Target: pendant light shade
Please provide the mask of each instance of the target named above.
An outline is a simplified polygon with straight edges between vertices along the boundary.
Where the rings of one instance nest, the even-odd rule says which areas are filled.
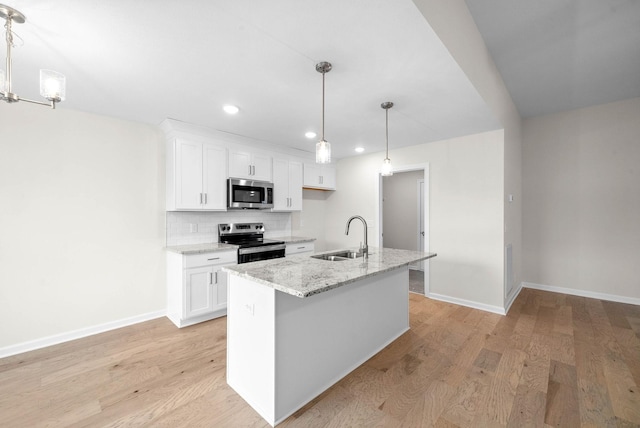
[[[381,104],[381,108],[385,109],[386,121],[386,156],[383,162],[381,169],[381,176],[393,176],[393,167],[389,158],[388,153],[388,149],[389,145],[388,140],[388,110],[394,106],[393,102],[385,102]]]
[[[322,140],[316,143],[316,163],[324,164],[331,162],[331,147],[330,143],[326,141],[324,133],[325,113],[325,74],[332,69],[332,65],[328,62],[321,62],[316,65],[316,71],[323,74],[322,75]]]

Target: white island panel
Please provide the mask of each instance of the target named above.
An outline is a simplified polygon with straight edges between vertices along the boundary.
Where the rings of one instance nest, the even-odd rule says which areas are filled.
[[[227,381],[270,425],[276,425],[363,363],[409,329],[408,292],[408,266],[403,266],[396,269],[356,281],[344,286],[302,299],[263,285],[241,276],[230,274],[228,312],[228,340]]]
[[[230,275],[228,287],[227,322],[227,383],[241,396],[266,420],[271,423],[274,419],[275,381],[274,371],[275,367],[275,301],[276,295],[275,290],[268,288],[244,278]]]

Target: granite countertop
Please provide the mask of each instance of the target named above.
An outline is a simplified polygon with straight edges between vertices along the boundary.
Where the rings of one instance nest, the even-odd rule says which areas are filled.
[[[186,255],[222,251],[234,251],[238,249],[237,245],[218,243],[204,243],[200,244],[194,244],[165,247],[165,250]],[[284,241],[287,244],[292,244],[306,242],[312,242],[316,240],[315,238],[302,237],[296,236],[290,236],[286,237],[269,237],[265,239]]]
[[[261,261],[225,267],[221,268],[228,273],[249,279],[282,292],[303,298],[324,292],[356,281],[371,276],[396,269],[409,264],[436,256],[436,254],[413,251],[371,247],[368,262],[361,258],[338,261],[330,261],[313,258],[308,254],[299,254],[277,259]],[[315,253],[324,254],[336,252],[337,250]]]
[[[239,247],[235,245],[220,243],[205,243],[203,244],[193,244],[187,245],[171,246],[165,247],[166,250],[177,253],[186,255],[212,252],[225,251],[236,251]]]

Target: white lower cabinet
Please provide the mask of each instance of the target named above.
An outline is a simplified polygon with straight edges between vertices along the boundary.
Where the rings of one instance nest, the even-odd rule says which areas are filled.
[[[301,243],[290,243],[286,244],[285,256],[307,252],[311,253],[315,251],[315,247],[314,242],[303,242]]]
[[[222,266],[237,264],[237,251],[226,251],[185,255],[167,252],[167,316],[177,327],[183,327],[222,316],[226,315],[227,301],[227,274],[221,270]]]

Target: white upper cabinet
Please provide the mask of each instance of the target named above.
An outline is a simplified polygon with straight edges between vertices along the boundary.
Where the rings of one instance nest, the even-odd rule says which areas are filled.
[[[227,176],[226,159],[226,148],[215,145],[182,138],[177,138],[167,143],[167,187],[166,191],[167,199],[167,210],[226,210],[226,180]]]
[[[303,173],[303,167],[301,162],[293,161],[283,159],[273,158],[273,165],[274,203],[273,211],[302,211],[302,195]]]
[[[272,158],[267,154],[256,152],[252,152],[244,150],[229,149],[229,177],[271,182],[272,180]]]
[[[336,169],[331,165],[308,163],[304,163],[304,188],[310,188],[328,190],[336,190]]]

